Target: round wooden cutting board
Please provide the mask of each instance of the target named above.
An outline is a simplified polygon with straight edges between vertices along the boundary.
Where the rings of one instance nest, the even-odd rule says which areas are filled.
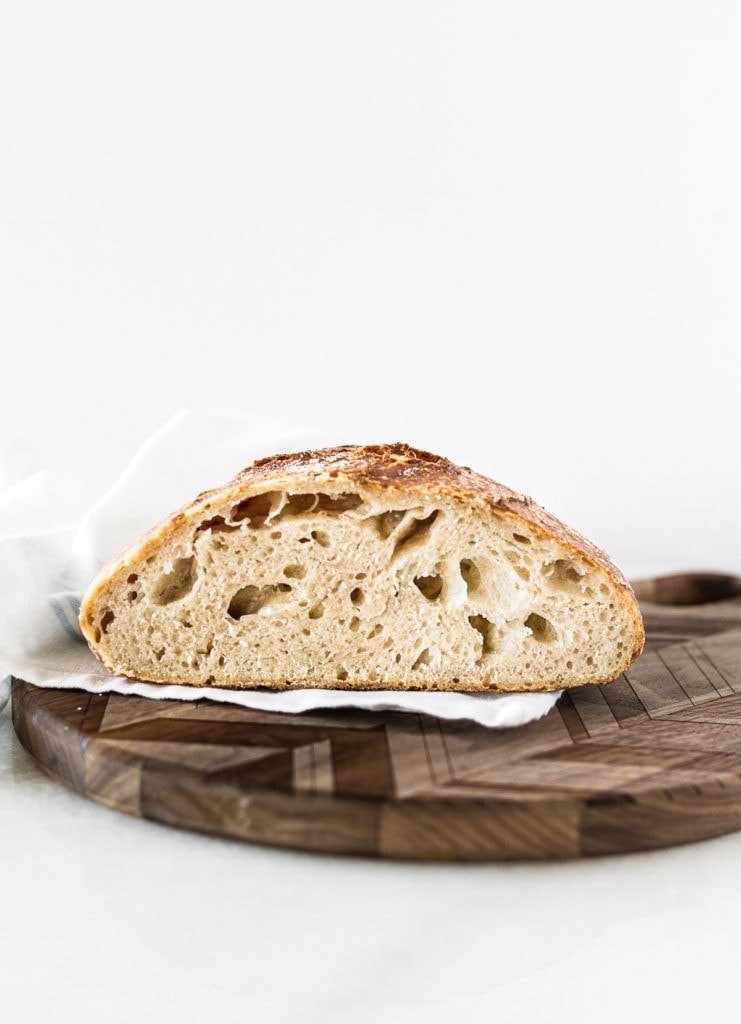
[[[13,722],[21,742],[47,772],[86,796],[115,809],[167,824],[239,839],[314,851],[434,860],[493,860],[567,858],[662,847],[715,836],[741,828],[741,579],[717,574],[686,574],[635,583],[647,629],[646,650],[627,673],[611,684],[567,691],[546,717],[523,727],[499,730],[412,714],[333,711],[295,715],[257,712],[200,699],[189,703],[40,688],[16,679],[13,685]]]

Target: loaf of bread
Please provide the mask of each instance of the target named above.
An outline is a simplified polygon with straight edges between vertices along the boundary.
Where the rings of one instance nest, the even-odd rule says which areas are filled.
[[[112,673],[138,680],[244,689],[302,687],[361,689],[488,691],[549,690],[614,680],[641,652],[644,636],[641,615],[629,584],[608,556],[523,495],[441,457],[400,444],[358,447],[346,446],[272,457],[255,462],[224,486],[202,494],[130,546],[97,574],[81,604],[80,626],[92,650]]]

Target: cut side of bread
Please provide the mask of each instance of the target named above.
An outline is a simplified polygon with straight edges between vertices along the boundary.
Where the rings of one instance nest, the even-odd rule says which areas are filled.
[[[99,572],[82,601],[79,624],[92,650],[112,673],[142,681],[245,689],[294,687],[486,691],[549,690],[616,679],[641,652],[644,636],[641,615],[629,584],[608,556],[526,497],[441,457],[400,444],[339,447],[258,460],[224,486],[202,494],[130,546]]]

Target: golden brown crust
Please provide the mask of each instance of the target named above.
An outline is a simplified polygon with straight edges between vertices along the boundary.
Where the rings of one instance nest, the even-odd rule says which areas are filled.
[[[127,564],[133,554],[141,558],[188,518],[207,512],[211,505],[280,488],[300,490],[304,480],[308,489],[323,485],[333,488],[348,487],[381,492],[388,489],[402,489],[425,498],[450,497],[469,501],[509,512],[536,529],[552,536],[611,575],[622,592],[635,626],[635,640],[630,663],[641,653],[644,641],[643,622],[633,590],[623,574],[606,553],[566,525],[530,498],[468,468],[459,466],[444,457],[400,443],[375,445],[345,445],[322,449],[281,454],[256,460],[222,486],[203,492],[131,544],[99,571],[84,597],[80,614],[81,627],[93,651],[106,664],[93,641],[87,614],[105,583],[116,570]]]

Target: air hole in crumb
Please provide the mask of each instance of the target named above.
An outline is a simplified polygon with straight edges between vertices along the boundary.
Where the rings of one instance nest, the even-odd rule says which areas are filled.
[[[329,547],[330,541],[328,534],[326,532],[318,530],[313,530],[311,533],[311,539],[312,539],[323,548]]]
[[[281,517],[285,516],[305,514],[314,511],[317,505],[319,496],[312,493],[289,495],[286,503],[280,513]]]
[[[323,514],[339,514],[356,508],[363,503],[360,495],[349,493],[340,494],[305,494],[289,495],[286,505],[281,511],[280,516],[305,514],[309,512]]]
[[[394,660],[396,664],[399,664],[401,660],[401,653],[397,653]]]
[[[275,522],[288,517],[314,514],[327,515],[338,515],[358,507],[363,501],[359,495],[350,493],[336,494],[326,494],[306,493],[287,495],[282,492],[268,492],[244,500],[233,507],[230,517],[236,522],[246,518],[249,522],[250,528],[260,528],[266,521]]]
[[[460,563],[459,568],[461,576],[465,582],[469,598],[473,597],[480,593],[481,589],[481,574],[479,568],[473,560],[469,559],[463,559]]]
[[[348,678],[348,671],[344,668],[337,671],[336,677],[338,681],[346,681]]]
[[[155,657],[157,661],[161,661],[164,656],[165,652],[165,648],[163,647],[155,651]]]
[[[316,602],[309,610],[308,615],[309,619],[314,620],[318,619],[322,617],[324,613],[324,605],[320,602]]]
[[[364,603],[365,597],[364,593],[362,589],[357,587],[351,591],[350,596],[350,600],[352,604],[356,607],[360,606]]]
[[[555,640],[557,635],[554,627],[547,619],[537,613],[533,612],[527,618],[523,624],[530,629],[535,640],[542,643],[549,643]]]
[[[351,493],[326,495],[322,494],[318,495],[317,505],[315,511],[322,513],[326,513],[335,514],[353,510],[363,504],[363,500],[359,495]]]
[[[240,522],[246,519],[250,528],[254,529],[262,526],[270,515],[279,508],[284,496],[283,492],[273,491],[257,495],[243,500],[232,507],[230,514],[231,522]]]
[[[246,615],[255,614],[281,594],[291,592],[291,587],[286,584],[280,583],[259,587],[249,585],[239,589],[232,597],[227,608],[228,614],[233,618],[238,619]]]
[[[531,544],[530,538],[524,535],[517,533],[513,533],[512,538],[517,542],[523,544]]]
[[[138,596],[138,592],[136,591],[129,591],[127,595],[128,602],[132,602],[136,600]]]
[[[360,620],[357,616],[353,616],[349,624],[349,629],[354,632],[358,631]]]
[[[411,546],[416,547],[425,542],[435,521],[439,514],[439,510],[435,509],[426,517],[422,519],[412,518],[406,523],[400,531],[393,550],[392,559]]]
[[[368,575],[364,572],[360,572],[355,575],[355,579],[360,580],[364,580],[366,577]]]
[[[238,525],[227,523],[223,516],[218,515],[207,520],[202,521],[196,529],[196,533],[200,532],[211,531],[212,533],[225,532],[230,532],[241,529]]]
[[[413,582],[418,589],[425,598],[430,601],[434,601],[439,598],[443,587],[443,577],[435,573],[435,575],[414,577]]]
[[[495,644],[494,635],[495,629],[494,624],[485,617],[481,615],[474,615],[468,617],[469,624],[482,636],[482,655],[490,653],[495,650]]]
[[[245,615],[254,614],[263,606],[264,602],[263,589],[251,585],[240,589],[234,594],[227,608],[228,614],[233,618],[238,619]]]
[[[412,666],[412,670],[415,671],[421,667],[430,663],[430,653],[428,648],[424,648],[419,654]]]
[[[385,540],[389,538],[399,525],[406,515],[406,511],[402,510],[390,510],[374,517],[370,520],[375,526],[380,538]]]
[[[138,574],[134,573],[131,573],[127,578],[127,583],[132,584],[133,584],[138,581]]]
[[[570,660],[569,659],[566,663],[566,667],[569,671],[570,670],[573,668],[573,662]]]
[[[519,577],[526,581],[530,579],[530,573],[526,566],[521,562],[519,553],[513,550],[505,550],[505,556]]]
[[[288,578],[297,579],[302,579],[306,574],[306,569],[303,565],[297,564],[290,564],[285,567],[282,574]]]
[[[556,589],[573,590],[579,583],[582,579],[584,574],[580,571],[574,563],[567,559],[558,559],[545,565],[542,570],[550,585]]]
[[[103,634],[107,634],[108,628],[115,619],[115,615],[112,610],[108,609],[103,615],[101,619],[100,626]]]
[[[367,633],[368,639],[372,639],[379,635],[383,630],[383,624],[378,623]]]
[[[158,582],[153,597],[154,604],[165,605],[183,599],[192,590],[197,577],[197,573],[194,556],[175,559],[171,572],[162,575]]]

